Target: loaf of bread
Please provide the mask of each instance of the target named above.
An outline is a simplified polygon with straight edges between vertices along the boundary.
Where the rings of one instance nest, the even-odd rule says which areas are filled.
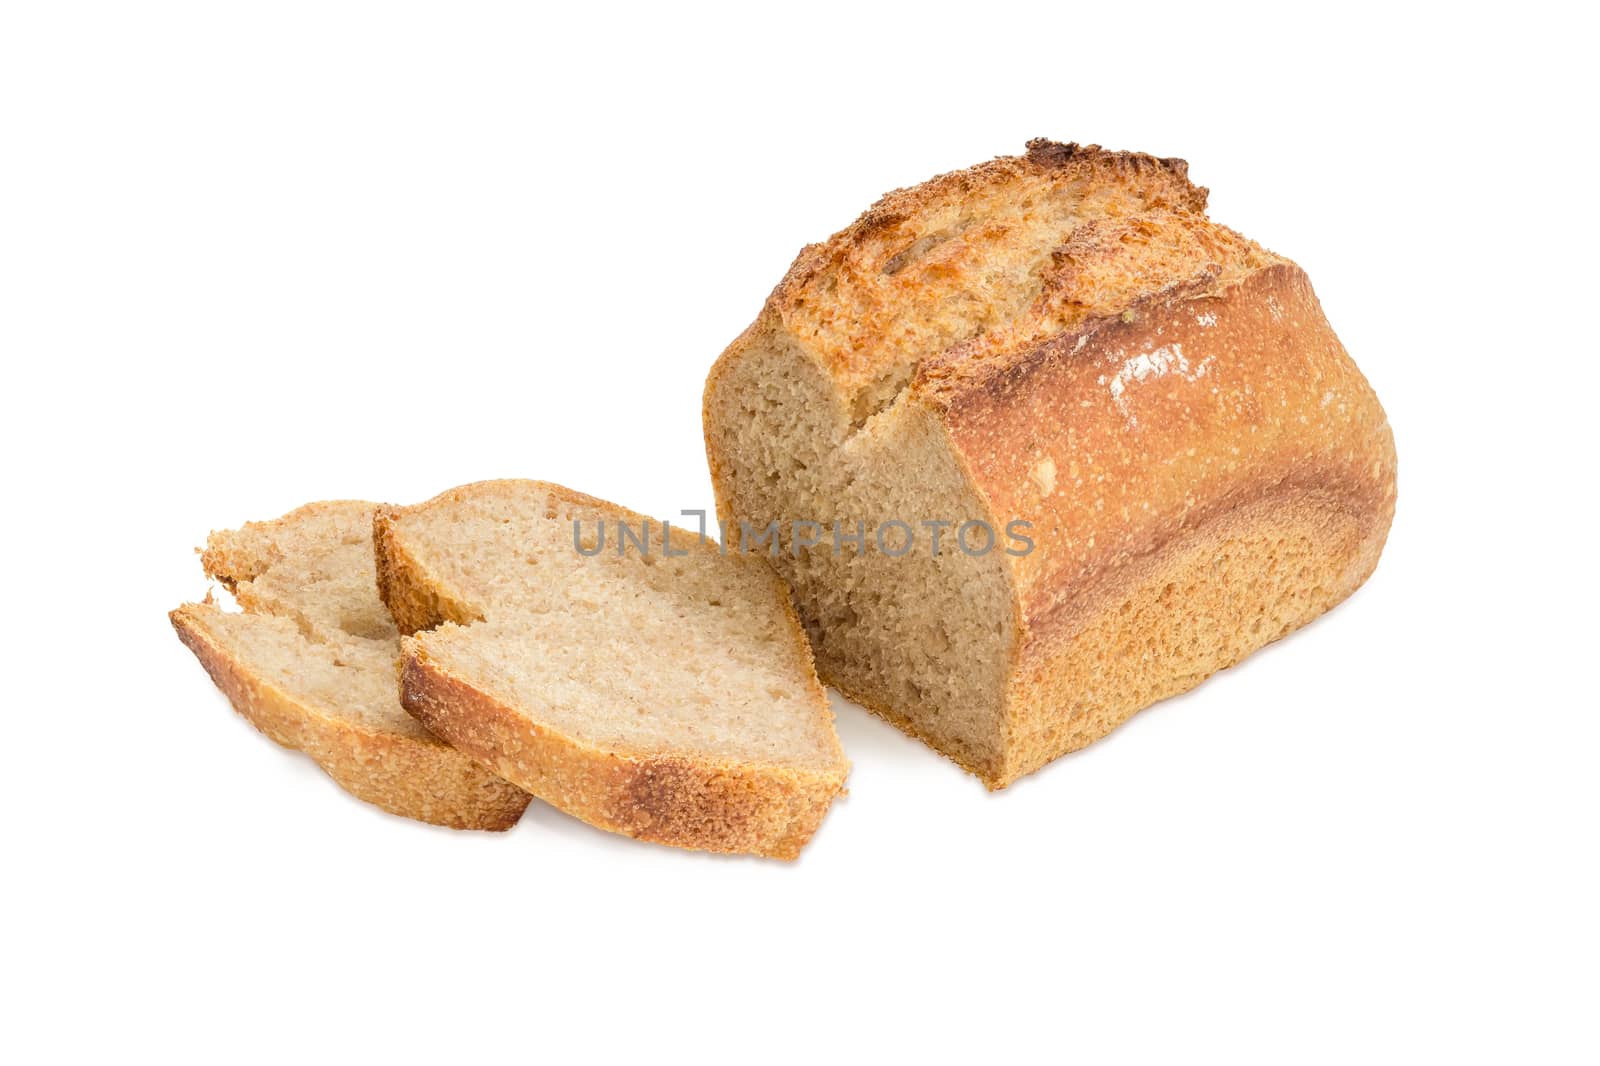
[[[400,706],[397,677],[398,633],[377,594],[371,534],[374,504],[340,500],[307,505],[279,519],[211,535],[201,561],[208,575],[232,591],[243,612],[225,612],[210,602],[183,605],[169,614],[175,629],[240,714],[277,743],[305,752],[348,792],[393,814],[453,828],[505,830],[517,821],[532,797],[487,771],[425,730]]]
[[[422,723],[491,770],[558,808],[605,830],[677,847],[794,858],[817,828],[849,772],[825,697],[785,587],[762,560],[720,552],[715,543],[663,525],[611,504],[539,481],[499,481],[463,486],[415,507],[381,509],[374,524],[381,595],[405,634],[402,702]]]
[[[1205,217],[1206,191],[1190,183],[1184,161],[1035,140],[1026,151],[886,195],[851,226],[802,252],[754,322],[716,362],[705,388],[703,425],[720,516],[731,539],[780,524],[773,560],[792,586],[823,678],[998,788],[1104,735],[1142,707],[1185,690],[1316,617],[1351,594],[1375,568],[1394,512],[1395,454],[1385,411],[1329,326],[1305,274],[1294,264]]]

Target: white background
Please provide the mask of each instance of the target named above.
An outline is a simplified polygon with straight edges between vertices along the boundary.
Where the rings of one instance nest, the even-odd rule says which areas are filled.
[[[10,608],[5,614],[3,1051],[10,1062],[151,1052],[175,1060],[723,1058],[1213,1061],[1596,1061],[1597,1039],[1596,713],[1594,84],[1584,31],[1548,7],[1279,5],[1237,12],[1210,5],[917,5],[881,15],[860,4],[733,8],[323,3],[6,4],[0,17],[0,315]],[[170,631],[164,612],[206,590],[192,549],[208,533],[325,497],[413,501],[460,482],[505,475],[551,479],[661,516],[711,504],[698,419],[702,376],[805,244],[846,224],[883,191],[1020,148],[1036,134],[1187,157],[1218,219],[1299,260],[1391,415],[1401,462],[1399,516],[1378,573],[1325,620],[998,795],[854,706],[836,704],[852,785],[797,865],[680,853],[605,835],[536,804],[509,835],[453,833],[403,821],[347,798],[305,759],[272,746],[232,713]]]

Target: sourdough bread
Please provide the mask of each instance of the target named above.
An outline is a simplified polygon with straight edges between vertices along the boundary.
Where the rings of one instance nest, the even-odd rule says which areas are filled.
[[[463,486],[415,507],[380,509],[374,525],[381,593],[403,632],[402,700],[421,722],[490,769],[549,803],[602,829],[677,847],[793,858],[814,832],[849,771],[786,588],[761,559],[721,553],[717,545],[675,529],[666,541],[661,525],[611,504],[538,481],[499,481]]]
[[[708,377],[702,415],[719,516],[730,531],[781,524],[773,562],[791,584],[823,678],[998,787],[1102,736],[1145,705],[1183,691],[1314,618],[1352,593],[1374,569],[1394,512],[1396,455],[1384,410],[1330,328],[1300,268],[1205,217],[1206,190],[1190,183],[1184,161],[1035,140],[1026,152],[892,193],[827,242],[804,249],[752,325],[721,356]],[[818,522],[839,536],[796,535],[792,522]]]
[[[169,614],[175,629],[241,715],[279,744],[305,752],[348,792],[393,814],[452,828],[504,830],[516,822],[532,797],[496,777],[425,730],[400,706],[397,673],[399,634],[377,595],[371,536],[373,504],[352,501],[309,504],[277,520],[211,534],[201,560],[207,574],[232,592],[243,611],[226,613],[211,602],[185,604]]]

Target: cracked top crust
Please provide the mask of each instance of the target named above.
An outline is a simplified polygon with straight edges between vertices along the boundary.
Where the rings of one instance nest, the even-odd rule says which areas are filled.
[[[911,382],[935,395],[970,378],[984,378],[1014,355],[1097,316],[1116,313],[1140,298],[1180,285],[1225,287],[1257,269],[1282,261],[1252,241],[1205,218],[1206,190],[1189,182],[1185,161],[1035,139],[1021,156],[1004,157],[885,195],[850,226],[823,243],[805,248],[770,298],[767,311],[821,360],[859,419],[884,408]]]

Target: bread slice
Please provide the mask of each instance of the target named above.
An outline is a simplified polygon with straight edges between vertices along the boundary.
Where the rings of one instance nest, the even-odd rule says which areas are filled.
[[[277,743],[305,752],[348,792],[391,813],[451,828],[505,830],[516,822],[532,797],[493,775],[428,732],[400,707],[397,675],[398,633],[377,594],[371,539],[373,504],[342,501],[310,504],[279,519],[210,535],[202,560],[205,572],[233,592],[243,612],[225,612],[210,602],[183,605],[169,614],[175,629],[240,714]]]
[[[816,829],[849,772],[822,688],[784,585],[760,559],[723,554],[715,543],[677,529],[664,539],[662,525],[625,509],[548,483],[495,480],[457,488],[415,507],[380,509],[374,527],[381,595],[405,633],[402,702],[431,730],[532,794],[602,829],[677,847],[794,858]]]
[[[1395,451],[1384,409],[1327,322],[1299,267],[1205,217],[1206,190],[1190,183],[1184,161],[1036,140],[1022,156],[1002,158],[887,195],[852,225],[801,253],[754,323],[720,356],[703,397],[706,442],[720,517],[731,530],[781,525],[774,562],[792,586],[824,679],[956,760],[995,789],[1105,734],[1145,705],[1183,691],[1316,617],[1352,593],[1375,568],[1395,507]],[[844,532],[808,546],[790,523],[815,522]]]

